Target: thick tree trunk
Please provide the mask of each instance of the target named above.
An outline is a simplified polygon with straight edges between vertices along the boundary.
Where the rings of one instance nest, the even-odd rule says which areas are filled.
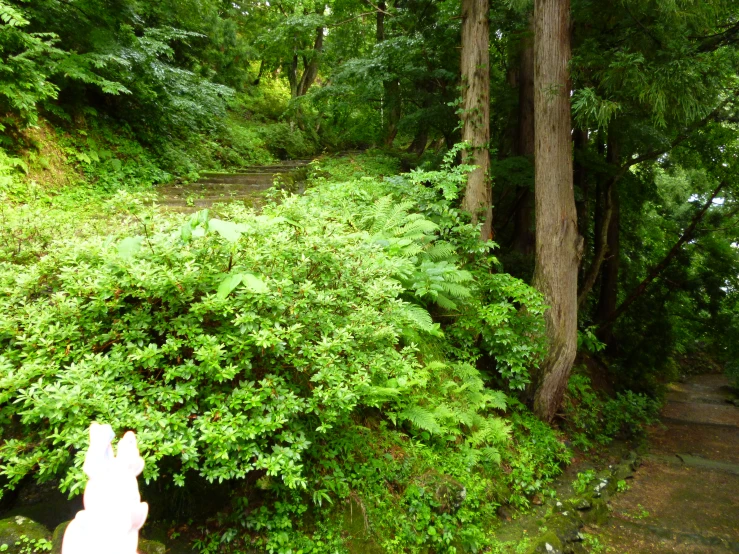
[[[570,0],[535,0],[535,119],[536,139],[535,162],[536,263],[534,283],[544,295],[549,308],[545,315],[548,340],[548,352],[545,360],[533,377],[533,409],[543,420],[550,421],[561,404],[577,349],[577,274],[583,239],[578,235],[573,183],[573,171],[568,63],[571,57],[570,32]]]
[[[535,151],[534,94],[534,56],[533,19],[530,24],[531,30],[531,36],[524,39],[520,56],[518,77],[519,95],[518,118],[518,128],[515,152],[516,156],[527,157],[533,160]],[[514,215],[514,234],[513,249],[525,257],[533,254],[535,249],[535,238],[533,226],[534,195],[533,190],[520,186],[517,192],[520,199]]]
[[[492,193],[489,181],[490,99],[489,40],[489,0],[462,0],[462,46],[461,69],[463,92],[463,140],[469,143],[472,148],[464,154],[476,168],[469,176],[462,208],[471,214],[475,223],[482,222],[481,240],[489,240],[492,235]]]

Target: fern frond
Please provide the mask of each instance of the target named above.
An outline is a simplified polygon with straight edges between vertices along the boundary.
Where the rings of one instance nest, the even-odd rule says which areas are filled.
[[[428,312],[423,308],[415,304],[407,303],[402,303],[399,308],[400,312],[404,319],[417,328],[425,332],[432,332],[436,330],[436,326]]]
[[[444,281],[439,283],[439,287],[446,293],[450,296],[454,298],[465,298],[471,296],[471,293],[469,288],[465,286],[454,283]]]
[[[490,407],[503,411],[507,409],[507,396],[501,391],[490,391],[487,395],[488,403]]]
[[[483,459],[488,462],[500,465],[501,461],[501,456],[499,451],[496,447],[489,446],[480,450]]]
[[[455,310],[458,305],[444,295],[439,293],[435,299],[437,304],[442,308],[446,310]]]
[[[433,434],[442,432],[442,430],[433,413],[423,407],[416,405],[404,409],[399,415],[402,420],[408,421],[414,426]]]
[[[435,261],[439,261],[450,258],[455,252],[454,246],[447,242],[442,242],[440,241],[435,243],[425,251],[431,260]]]

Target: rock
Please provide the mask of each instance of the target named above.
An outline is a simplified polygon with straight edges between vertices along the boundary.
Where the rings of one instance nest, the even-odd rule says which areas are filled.
[[[34,521],[22,516],[16,516],[0,520],[0,549],[6,554],[19,554],[22,552],[36,552],[33,548],[29,549],[29,543],[36,544],[40,541],[48,542],[51,538],[51,534],[46,527]]]
[[[592,506],[589,510],[582,512],[582,519],[587,524],[593,524],[600,525],[605,524],[610,516],[610,511],[607,502],[601,498],[592,499]]]
[[[578,542],[580,540],[580,531],[582,527],[582,522],[578,513],[564,513],[552,516],[547,523],[547,527],[559,538],[562,543],[567,543]]]
[[[453,514],[459,509],[466,498],[467,494],[466,487],[450,476],[431,472],[422,476],[417,484],[433,495],[439,506],[435,509],[440,513],[446,513]]]
[[[62,523],[57,526],[54,530],[51,541],[52,545],[51,554],[61,554],[61,550],[64,534],[71,520]]]
[[[590,510],[592,507],[591,503],[590,503],[587,499],[583,498],[576,502],[575,507],[577,510],[582,511]]]
[[[434,491],[435,498],[440,504],[440,511],[443,513],[455,513],[461,506],[467,495],[466,488],[460,483],[454,479],[445,475],[441,475],[435,484]]]
[[[537,539],[527,552],[527,554],[563,554],[563,546],[561,541],[554,532],[549,531]]]
[[[165,554],[166,550],[165,545],[160,542],[156,541],[144,540],[140,539],[138,546],[138,554]]]
[[[139,539],[138,548],[138,554],[165,554],[166,550],[165,545],[160,542],[151,540]],[[67,521],[60,524],[54,531],[51,540],[52,546],[50,554],[61,554],[61,550],[64,534],[71,521]]]
[[[514,513],[511,507],[503,505],[498,507],[497,512],[498,517],[503,520],[509,522],[513,520],[513,515]]]

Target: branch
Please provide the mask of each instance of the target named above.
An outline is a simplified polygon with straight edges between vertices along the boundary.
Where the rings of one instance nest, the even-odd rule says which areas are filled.
[[[722,181],[704,204],[698,213],[694,216],[692,221],[680,238],[663,259],[663,260],[651,269],[646,277],[629,295],[613,313],[609,315],[605,321],[601,324],[601,327],[608,327],[626,311],[636,299],[642,295],[648,287],[669,265],[672,260],[686,242],[690,240],[698,225],[711,206],[715,198],[727,184],[727,181]]]
[[[369,0],[365,0],[366,2],[378,12],[391,17],[395,16],[391,13],[382,9],[378,6],[374,4],[370,1]]]
[[[362,17],[376,13],[376,11],[372,11],[368,12],[364,12],[357,15],[341,21],[328,25],[327,27],[331,28],[339,26],[359,18]]]
[[[663,48],[661,41],[653,35],[645,25],[635,17],[627,3],[624,3],[624,7],[631,18],[644,32],[647,36],[653,40],[660,49]]]
[[[739,96],[739,88],[725,100],[703,119],[696,122],[681,133],[671,142],[667,148],[657,149],[648,152],[630,160],[622,166],[616,176],[616,180],[620,179],[630,168],[641,163],[658,157],[670,151],[689,138],[693,132],[703,127],[716,117],[726,106]]]
[[[721,47],[736,41],[739,36],[739,23],[732,26],[726,30],[720,33],[702,38],[701,42],[698,47],[698,52],[704,53],[714,51]]]

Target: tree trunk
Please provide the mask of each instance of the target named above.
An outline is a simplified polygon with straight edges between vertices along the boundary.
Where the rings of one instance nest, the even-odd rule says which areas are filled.
[[[290,86],[291,94],[291,98],[296,98],[298,95],[298,89],[299,83],[297,74],[299,61],[297,53],[295,54],[288,69],[288,79]]]
[[[618,287],[620,256],[620,205],[618,189],[614,184],[611,194],[611,214],[609,226],[607,233],[607,257],[603,263],[602,269],[600,294],[596,317],[597,321],[603,321],[616,309],[618,300]],[[599,337],[611,350],[614,346],[612,328],[607,326],[599,333]]]
[[[614,197],[616,196],[616,189],[619,178],[619,158],[618,145],[611,128],[608,137],[608,144],[607,161],[611,169],[612,174],[608,176],[603,184],[599,183],[597,190],[597,201],[595,239],[595,247],[593,259],[582,281],[582,285],[578,297],[578,307],[582,306],[597,280],[607,256],[611,255],[610,249],[613,231],[613,218],[615,211]],[[616,234],[618,234],[618,227],[616,227]]]
[[[585,164],[585,157],[587,153],[589,138],[588,130],[576,129],[573,134],[574,158],[574,184],[575,188],[580,190],[581,196],[581,201],[576,203],[576,207],[578,216],[578,228],[583,239],[583,252],[587,252],[589,248],[588,239],[588,233],[590,221],[590,196],[588,174]]]
[[[305,95],[315,80],[318,74],[319,59],[323,49],[324,31],[323,27],[316,28],[316,37],[310,59],[304,58],[304,69],[303,74],[297,87],[296,97]]]
[[[398,125],[401,115],[400,84],[396,77],[383,82],[382,117],[382,138],[383,144],[387,147],[391,147],[398,131]],[[385,14],[387,7],[385,0],[377,3],[377,14],[376,43],[379,44],[385,40]]]
[[[698,225],[710,208],[714,200],[718,195],[727,185],[727,181],[722,181],[703,205],[693,218],[690,224],[664,258],[656,265],[652,267],[643,281],[634,289],[631,292],[621,304],[607,316],[601,324],[601,328],[604,329],[609,326],[625,312],[630,307],[632,303],[642,295],[653,281],[666,269],[685,243],[692,239],[694,233]]]
[[[476,168],[469,176],[462,208],[471,214],[474,223],[482,222],[481,239],[486,241],[492,237],[492,193],[488,177],[490,164],[489,151],[490,129],[490,91],[489,48],[489,0],[462,0],[462,45],[461,68],[463,95],[463,140],[470,144],[470,152],[465,152],[465,156]]]
[[[548,343],[548,352],[545,360],[533,377],[533,409],[544,421],[551,421],[561,403],[577,350],[577,275],[582,242],[577,229],[577,217],[574,197],[569,74],[568,66],[571,58],[570,31],[570,0],[535,0],[535,132],[536,136],[535,163],[536,262],[534,284],[544,295],[549,308],[545,314]]]
[[[534,159],[535,145],[534,99],[534,62],[533,21],[531,21],[531,36],[524,39],[520,56],[518,80],[519,92],[518,121],[518,128],[515,155]],[[533,227],[534,194],[532,190],[524,187],[519,187],[517,197],[521,198],[516,209],[514,217],[514,234],[513,249],[525,257],[533,254],[535,249],[535,238]]]

